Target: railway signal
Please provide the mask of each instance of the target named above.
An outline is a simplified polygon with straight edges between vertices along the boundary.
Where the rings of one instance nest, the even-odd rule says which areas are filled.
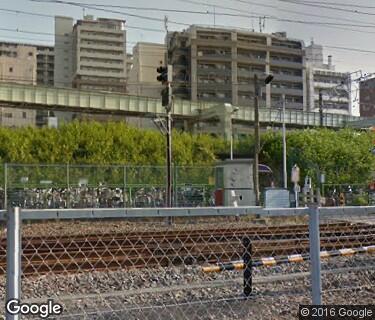
[[[173,69],[171,64],[167,66],[161,66],[157,68],[157,73],[159,74],[157,77],[157,81],[161,82],[165,86],[161,91],[161,99],[162,105],[166,110],[166,126],[167,152],[167,196],[166,207],[172,207],[172,151],[172,118],[171,114],[172,106],[172,89],[171,85],[173,76]]]
[[[168,81],[168,67],[165,67],[161,66],[157,68],[157,73],[159,73],[159,75],[157,77],[157,81],[162,82],[162,84],[166,84]]]

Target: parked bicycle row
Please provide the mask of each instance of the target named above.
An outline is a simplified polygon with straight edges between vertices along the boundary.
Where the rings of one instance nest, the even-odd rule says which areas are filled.
[[[5,201],[13,206],[19,206],[23,208],[34,209],[51,209],[74,208],[112,208],[135,207],[143,208],[164,207],[166,202],[166,193],[164,187],[129,187],[125,189],[116,187],[96,187],[80,186],[82,187],[62,188],[42,188],[8,189],[6,200],[4,190],[0,188],[0,208],[5,208]],[[175,205],[181,207],[189,207],[214,206],[213,186],[183,186],[177,188],[174,197]]]

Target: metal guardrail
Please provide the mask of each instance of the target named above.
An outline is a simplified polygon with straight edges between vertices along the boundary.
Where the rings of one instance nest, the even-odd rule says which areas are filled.
[[[131,208],[125,209],[121,208],[97,209],[22,209],[21,220],[52,220],[57,219],[61,220],[76,219],[100,219],[123,218],[145,218],[178,217],[198,217],[221,216],[238,216],[257,215],[261,217],[267,217],[300,216],[308,214],[309,208],[305,207],[295,208],[275,208],[271,209],[253,206],[246,207],[230,207],[178,208]],[[361,215],[375,215],[375,206],[367,206],[363,207],[319,207],[320,217],[340,216]],[[0,210],[0,220],[6,220],[6,210]]]

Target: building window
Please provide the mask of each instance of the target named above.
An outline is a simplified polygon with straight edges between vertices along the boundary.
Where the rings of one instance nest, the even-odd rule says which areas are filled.
[[[12,113],[4,113],[4,117],[7,118],[12,118]]]
[[[9,72],[13,72],[13,67],[10,67],[9,70]]]
[[[25,120],[27,117],[27,113],[26,112],[22,112],[22,116]]]
[[[29,52],[28,54],[29,56],[33,56],[33,52]]]

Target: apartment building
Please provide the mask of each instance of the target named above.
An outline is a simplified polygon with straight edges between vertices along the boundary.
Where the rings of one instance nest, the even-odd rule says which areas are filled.
[[[133,47],[133,65],[128,78],[128,92],[135,95],[160,98],[160,93],[163,87],[160,82],[157,81],[158,74],[156,69],[160,66],[165,66],[166,47],[164,44],[139,42]]]
[[[253,105],[254,93],[254,75],[257,74],[261,84],[265,78],[266,74],[273,73],[274,79],[272,83],[262,88],[262,98],[259,105],[266,107],[279,107],[283,93],[286,97],[287,108],[305,110],[307,106],[306,91],[306,78],[304,45],[303,41],[286,38],[286,33],[267,34],[222,28],[210,28],[193,25],[183,32],[169,32],[166,39],[168,47],[168,59],[174,68],[174,95],[183,99],[190,99],[194,101],[214,101],[231,103],[235,105]]]
[[[121,20],[100,18],[94,19],[94,16],[85,16],[83,20],[78,20],[73,26],[73,19],[68,17],[55,16],[55,86],[72,87],[81,89],[122,92],[126,92],[126,73],[127,69],[126,60],[126,40],[125,21]]]
[[[371,78],[360,82],[359,90],[360,106],[360,116],[363,117],[375,117],[375,78]]]
[[[319,91],[322,95],[323,112],[325,112],[352,115],[351,96],[351,81],[349,73],[335,71],[335,67],[333,64],[332,56],[328,56],[328,63],[324,63],[323,48],[321,45],[316,44],[312,41],[310,45],[306,47],[307,84],[307,93],[309,110],[314,111],[319,111]]]
[[[37,75],[36,62],[36,56],[37,52],[36,47],[7,42],[2,42],[0,45],[0,82],[12,82],[22,84],[36,84]],[[9,108],[0,104],[0,125],[3,126],[12,127],[31,126],[35,125],[35,119],[36,111],[32,110],[13,108]]]
[[[36,45],[37,55],[37,84],[49,86],[54,86],[54,46],[48,46]]]

